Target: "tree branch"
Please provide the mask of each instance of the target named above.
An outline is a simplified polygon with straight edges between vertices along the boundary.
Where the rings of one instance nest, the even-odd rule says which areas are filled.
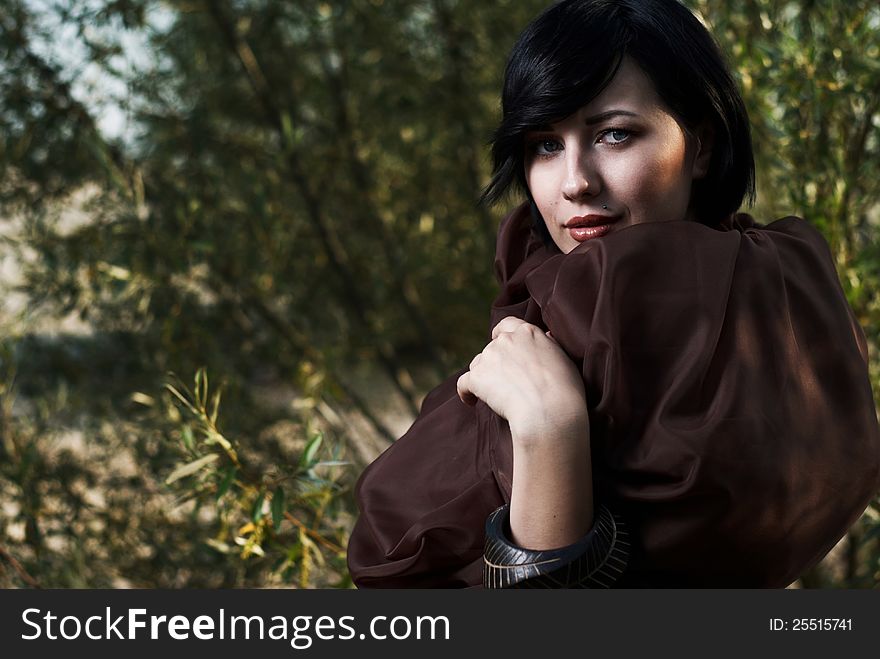
[[[295,184],[305,205],[308,218],[321,243],[333,271],[342,283],[342,293],[359,327],[370,336],[377,336],[366,314],[367,306],[361,296],[355,275],[348,265],[349,259],[338,239],[330,230],[317,199],[306,180],[303,167],[288,133],[284,128],[285,122],[276,102],[275,97],[251,49],[237,33],[233,25],[228,19],[218,0],[207,0],[207,9],[223,35],[229,49],[234,53],[244,69],[251,86],[263,106],[265,115],[280,137],[284,145],[287,164]],[[411,377],[390,346],[377,340],[376,344],[381,365],[413,415],[418,415],[417,397]]]
[[[41,589],[40,584],[34,579],[14,556],[0,543],[0,557],[8,563],[15,571],[22,580],[29,586],[35,589]]]

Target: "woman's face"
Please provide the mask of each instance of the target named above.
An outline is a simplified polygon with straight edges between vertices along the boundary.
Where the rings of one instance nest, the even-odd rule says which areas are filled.
[[[552,239],[564,254],[583,242],[639,223],[691,219],[688,210],[693,179],[706,175],[710,153],[706,145],[701,147],[698,138],[687,137],[658,95],[652,82],[632,60],[625,58],[612,81],[596,98],[572,115],[543,129],[527,133],[525,161],[527,183]]]

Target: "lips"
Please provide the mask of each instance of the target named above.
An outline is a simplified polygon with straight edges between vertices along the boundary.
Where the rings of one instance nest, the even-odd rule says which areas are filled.
[[[595,214],[590,214],[583,216],[575,216],[569,219],[564,225],[566,229],[585,227],[594,227],[612,224],[620,219],[618,216]]]
[[[573,239],[578,242],[583,242],[590,239],[599,237],[608,233],[612,228],[614,223],[621,218],[618,216],[613,216],[594,214],[572,217],[563,225]]]

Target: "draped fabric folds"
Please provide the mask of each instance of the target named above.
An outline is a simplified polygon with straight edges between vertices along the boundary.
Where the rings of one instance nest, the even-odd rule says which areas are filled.
[[[857,519],[880,486],[880,432],[868,377],[866,341],[841,289],[827,244],[809,223],[791,216],[762,227],[741,213],[717,229],[686,221],[640,224],[583,243],[567,255],[542,244],[531,232],[528,208],[522,205],[501,223],[495,265],[501,288],[491,310],[491,326],[510,314],[549,330],[583,373],[590,421],[596,498],[627,519],[635,551],[620,587],[784,587],[821,559]],[[482,403],[470,408],[455,395],[458,372],[426,396],[420,414],[406,434],[365,470],[356,487],[360,514],[349,544],[349,569],[359,587],[479,587],[486,517],[510,498],[513,449],[507,424]]]

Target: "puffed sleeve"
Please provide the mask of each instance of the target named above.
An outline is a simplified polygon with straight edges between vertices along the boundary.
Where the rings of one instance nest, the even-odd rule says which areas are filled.
[[[360,513],[349,542],[348,565],[355,584],[361,587],[401,588],[463,587],[478,586],[482,583],[484,528],[487,515],[505,502],[492,469],[490,450],[491,433],[482,427],[491,417],[483,404],[471,408],[461,402],[456,393],[456,380],[463,371],[449,378],[426,397],[419,415],[407,433],[366,468],[355,487]]]
[[[529,296],[540,308],[541,321],[583,371],[590,421],[597,496],[616,502],[630,524],[634,549],[628,577],[638,585],[781,587],[820,560],[856,520],[880,487],[880,435],[867,369],[864,337],[843,295],[827,245],[816,230],[799,218],[784,218],[765,227],[752,224],[721,232],[689,221],[632,226],[546,260],[525,277]]]

